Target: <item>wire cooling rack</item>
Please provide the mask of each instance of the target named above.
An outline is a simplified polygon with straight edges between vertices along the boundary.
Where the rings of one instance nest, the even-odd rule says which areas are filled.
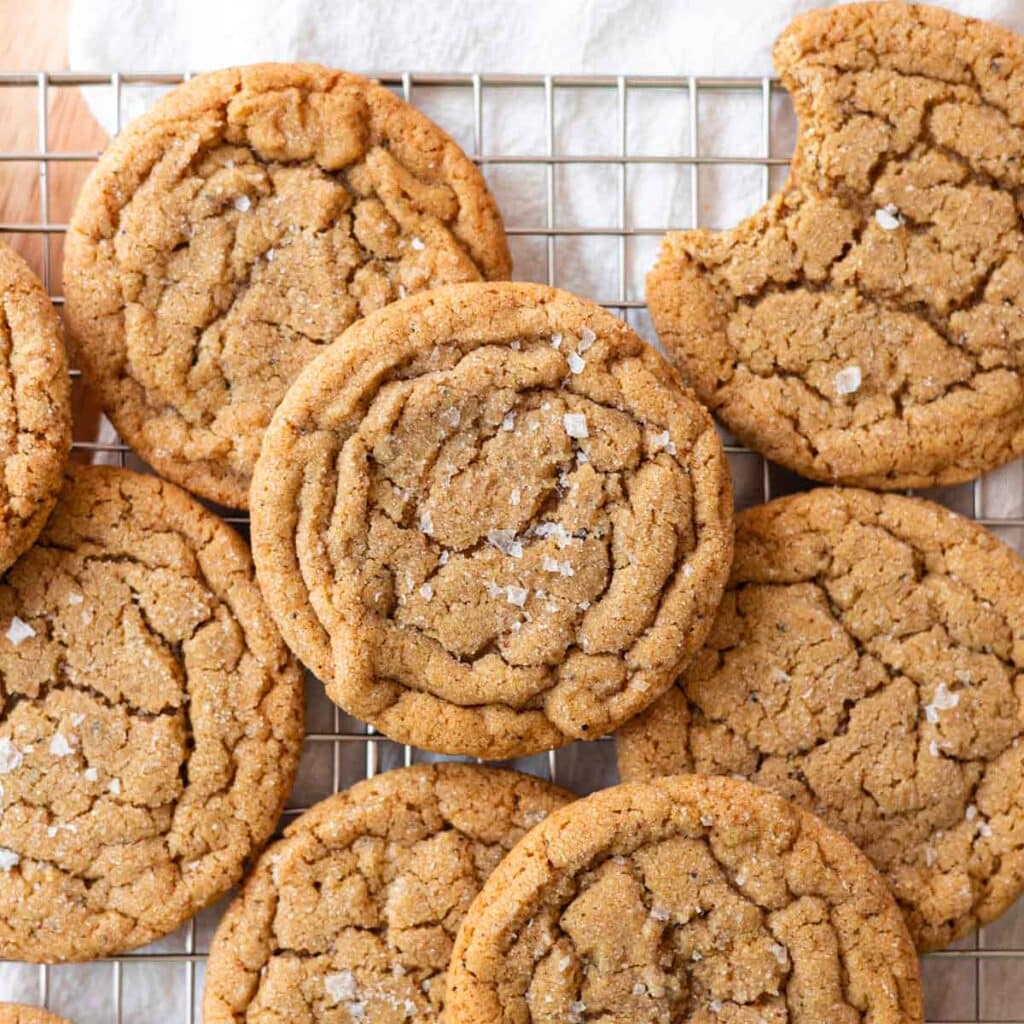
[[[386,73],[373,76],[431,114],[431,102],[462,105],[461,133],[437,116],[482,168],[504,210],[518,275],[578,290],[578,269],[599,259],[605,279],[589,293],[654,342],[643,296],[643,275],[666,228],[706,224],[705,193],[742,189],[751,212],[784,180],[792,142],[792,113],[780,84],[769,78],[485,75]],[[0,964],[0,998],[36,1002],[83,1024],[198,1021],[206,951],[223,903],[165,939],[135,953],[86,965],[40,966]],[[51,201],[53,176],[77,165],[81,177],[99,153],[51,148],[51,112],[62,89],[105,94],[110,128],[118,131],[128,109],[134,114],[161,90],[189,78],[188,74],[40,72],[0,74],[0,95],[30,97],[35,117],[35,147],[0,151],[0,171],[32,174],[39,201],[19,219],[0,223],[0,236],[21,238],[58,308],[61,243],[70,209],[55,210]],[[929,1021],[981,1024],[1024,1024],[1024,905],[995,924],[923,963]],[[286,821],[318,799],[373,774],[427,756],[376,735],[329,704],[311,680],[303,765]],[[928,495],[989,526],[1005,540],[1024,551],[1024,489],[1018,467],[1005,474]],[[583,792],[614,782],[613,752],[610,743],[599,741],[517,762],[518,766]],[[752,504],[808,485],[725,437],[740,504]],[[106,422],[98,416],[76,424],[76,457],[143,468]],[[563,145],[560,118],[565,97],[602,105],[602,138]],[[560,196],[587,172],[600,177],[597,187],[609,220],[598,225],[564,210]],[[655,222],[638,222],[632,199],[637,190],[674,189],[674,211]],[[501,137],[502,107],[527,102],[536,113],[536,131],[520,142]],[[749,128],[737,152],[720,152],[722,116],[707,113],[716,102],[732,105],[727,118],[744,117]],[[658,127],[666,110],[673,113],[675,130],[637,135],[636,124]],[[84,402],[78,371],[72,370],[77,410]],[[223,517],[246,532],[247,518],[230,512]],[[654,99],[661,106],[654,117],[642,107]],[[508,203],[512,190],[527,202]]]

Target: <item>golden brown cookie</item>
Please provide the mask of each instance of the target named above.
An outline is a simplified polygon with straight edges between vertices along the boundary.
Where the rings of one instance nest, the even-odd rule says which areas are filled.
[[[203,1024],[239,1024],[250,1021],[362,1020],[365,1024],[426,1024],[440,1020],[444,999],[445,976],[456,931],[469,905],[499,861],[526,832],[573,797],[541,779],[508,771],[450,763],[395,770],[365,781],[318,804],[289,827],[283,839],[267,849],[222,921],[211,949],[204,999]]]
[[[1024,452],[1024,236],[1018,207],[1024,180],[1024,42],[1016,34],[936,8],[868,3],[809,13],[796,19],[775,44],[774,58],[801,121],[789,182],[762,210],[730,232],[672,232],[647,283],[647,297],[658,334],[704,401],[749,446],[809,478],[887,489],[963,482]]]
[[[859,845],[889,880],[920,949],[942,947],[1007,909],[1024,885],[1024,562],[983,528],[930,502],[861,491],[821,489],[770,503],[739,514],[733,575],[708,643],[668,694],[618,735],[619,768],[626,780],[682,772],[740,774],[812,810]]]
[[[174,90],[112,143],[80,194],[68,234],[65,261],[66,317],[88,382],[123,437],[161,473],[204,497],[239,508],[247,506],[250,479],[263,431],[283,393],[304,365],[356,319],[403,295],[445,283],[508,277],[511,263],[500,215],[480,173],[446,133],[387,89],[357,76],[311,64],[263,64],[202,74]]]
[[[710,417],[664,360],[623,323],[587,300],[537,284],[479,284],[447,287],[397,303],[357,323],[293,384],[267,432],[253,483],[252,536],[260,583],[288,644],[323,681],[335,702],[396,740],[443,752],[501,759],[604,734],[655,700],[703,641],[721,595],[731,556],[731,491],[726,460]]]
[[[128,471],[80,466],[70,470],[60,499],[37,544],[0,579],[0,957],[37,961],[83,960],[125,951],[169,932],[229,889],[272,832],[293,779],[302,738],[302,680],[261,601],[247,548],[234,532],[173,485]]]
[[[67,1020],[38,1007],[11,1003],[0,1003],[0,1024],[71,1024]]]
[[[690,776],[606,789],[556,812],[523,839],[496,869],[467,913],[457,938],[448,977],[446,1024],[656,1024],[683,1020],[695,1024],[915,1024],[923,1019],[917,962],[905,925],[883,880],[855,847],[811,815],[752,785],[728,779]]]
[[[67,361],[59,320],[42,285],[21,257],[0,243],[0,573],[13,563],[35,540],[49,515],[61,486],[62,474],[71,442],[70,386]]]

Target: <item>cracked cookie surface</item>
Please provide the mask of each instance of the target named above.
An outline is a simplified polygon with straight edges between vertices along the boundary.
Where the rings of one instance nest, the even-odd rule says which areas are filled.
[[[619,766],[627,780],[686,772],[740,774],[812,810],[863,848],[890,883],[920,949],[940,948],[1004,911],[1024,887],[1024,746],[1024,562],[983,528],[930,502],[853,490],[820,490],[782,499],[739,514],[733,575],[706,646],[663,699],[618,734]]]
[[[60,322],[43,287],[22,258],[5,245],[0,245],[0,572],[7,568],[31,545],[43,527],[60,490],[63,470],[71,442],[70,385]]]
[[[0,1024],[71,1024],[65,1019],[38,1007],[19,1004],[0,1003]]]
[[[361,77],[309,64],[267,64],[200,75],[170,93],[112,143],[82,191],[68,232],[65,262],[65,315],[86,377],[123,438],[163,475],[209,499],[240,508],[247,506],[250,479],[262,433],[283,393],[307,363],[356,319],[398,297],[444,283],[506,278],[512,267],[500,215],[479,172],[446,133],[390,91]]]
[[[305,1022],[362,1020],[365,1024],[427,1024],[441,1019],[447,968],[458,925],[491,871],[523,835],[573,796],[541,779],[509,771],[450,763],[399,769],[365,781],[318,804],[289,827],[284,838],[266,850],[221,924],[211,949],[204,1000],[204,1024],[235,1024],[277,1021]]]
[[[448,1024],[664,1024],[687,1021],[697,1024],[859,1024],[915,1024],[923,1019],[917,961],[905,925],[882,879],[853,845],[806,812],[754,786],[728,779],[691,776],[613,787],[557,811],[519,843],[494,872],[464,918],[453,952],[446,998]]]
[[[286,640],[342,707],[397,740],[428,749],[500,759],[602,735],[655,700],[704,640],[728,574],[732,540],[731,488],[723,448],[709,416],[664,360],[623,323],[586,300],[536,284],[482,284],[448,287],[398,303],[356,324],[291,387],[266,435],[253,484],[252,535],[259,580]]]
[[[775,62],[796,106],[801,129],[788,183],[761,211],[730,232],[695,230],[669,234],[647,282],[648,301],[659,336],[703,399],[739,439],[770,458],[810,478],[889,490],[970,480],[1024,452],[1024,142],[1024,40],[1010,32],[935,8],[869,3],[810,13],[794,21],[775,44]]]
[[[128,471],[76,466],[70,470],[56,507],[37,543],[0,581],[0,957],[36,961],[84,960],[125,951],[169,932],[229,889],[272,832],[292,782],[302,739],[302,679],[261,600],[248,551],[236,533],[173,485]]]

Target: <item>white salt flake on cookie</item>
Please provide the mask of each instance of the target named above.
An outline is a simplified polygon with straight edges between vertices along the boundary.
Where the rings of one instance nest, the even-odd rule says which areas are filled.
[[[837,394],[846,395],[855,393],[860,389],[862,382],[862,371],[858,365],[850,365],[840,370],[835,374],[834,383]]]
[[[62,733],[58,732],[51,738],[49,746],[49,752],[56,757],[65,757],[74,754],[74,749]]]
[[[12,772],[18,769],[23,764],[23,754],[8,737],[0,737],[0,774],[4,774]]]
[[[336,1003],[355,998],[358,990],[354,974],[349,969],[324,976],[324,987],[329,997]]]
[[[904,222],[902,215],[899,210],[894,204],[890,203],[881,208],[877,209],[875,213],[875,220],[878,225],[885,230],[890,231],[895,230],[902,226]]]
[[[515,531],[511,529],[492,529],[487,532],[486,537],[488,544],[508,556],[515,558],[521,558],[523,553],[522,543],[516,537]]]
[[[570,437],[576,439],[584,439],[589,437],[588,426],[586,416],[581,413],[567,413],[563,415],[563,423],[566,434]]]
[[[677,453],[677,449],[672,439],[669,431],[667,430],[653,436],[651,440],[653,452],[665,450],[669,455],[675,456]]]
[[[939,712],[955,708],[959,702],[959,694],[948,690],[944,682],[940,682],[937,687],[931,703],[924,706],[927,721],[932,724],[936,724],[939,720]]]
[[[18,646],[26,640],[34,637],[37,635],[32,626],[17,616],[13,616],[6,632],[6,636],[13,646]]]

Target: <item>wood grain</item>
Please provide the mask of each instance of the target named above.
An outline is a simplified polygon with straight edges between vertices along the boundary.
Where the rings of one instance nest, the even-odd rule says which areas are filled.
[[[0,68],[16,71],[67,69],[67,15],[71,0],[0,0]],[[50,151],[100,151],[107,143],[107,135],[91,115],[78,88],[52,86],[48,91],[48,147]],[[38,122],[38,89],[34,86],[3,88],[0,94],[0,149],[6,152],[38,152],[41,147]],[[40,164],[36,161],[0,163],[0,220],[4,223],[30,223],[42,220]],[[88,163],[51,163],[48,169],[49,220],[65,224],[70,215],[79,187],[92,166]],[[41,277],[44,270],[43,253],[47,240],[38,235],[18,233],[4,235],[6,240],[25,257]],[[49,238],[51,266],[50,278],[51,292],[59,295],[61,243],[59,235]]]

